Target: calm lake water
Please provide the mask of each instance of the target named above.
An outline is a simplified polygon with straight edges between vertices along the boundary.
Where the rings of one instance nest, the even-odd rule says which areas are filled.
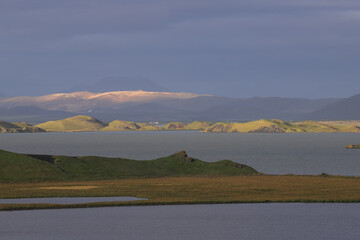
[[[237,204],[213,205],[163,206],[128,207],[81,209],[43,210],[7,212],[0,212],[0,240],[96,240],[116,240],[120,239],[133,240],[182,240],[186,239],[207,240],[232,239],[259,240],[281,240],[285,239],[298,240],[358,240],[360,235],[360,204],[314,204],[286,203],[274,204]]]
[[[92,240],[105,239],[147,240],[190,239],[203,240],[222,239],[279,240],[283,239],[316,240],[358,240],[360,235],[360,204],[329,204],[274,203],[268,204],[193,205],[183,206],[157,206],[47,210],[0,212],[0,240],[7,240],[61,240]],[[231,134],[208,134],[192,132],[107,132],[105,133],[55,133],[33,134],[0,134],[0,149],[25,153],[69,155],[92,155],[138,159],[151,159],[172,154],[185,149],[189,155],[207,161],[227,159],[247,164],[264,173],[283,174],[287,173],[300,174],[318,174],[323,173],[360,176],[360,151],[345,149],[346,144],[360,144],[360,134]]]
[[[219,133],[202,133],[191,131],[185,132],[110,132],[64,133],[18,134],[0,134],[0,149],[24,153],[70,155],[93,155],[113,157],[121,157],[135,159],[151,159],[169,155],[181,150],[186,150],[189,155],[206,161],[215,161],[226,159],[250,165],[259,171],[270,174],[284,174],[288,173],[299,174],[318,174],[325,173],[332,174],[360,176],[360,150],[353,150],[345,149],[346,144],[360,144],[360,133],[303,133],[287,134]]]

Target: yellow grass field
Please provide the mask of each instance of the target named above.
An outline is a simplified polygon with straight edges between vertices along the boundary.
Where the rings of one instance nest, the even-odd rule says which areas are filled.
[[[5,184],[0,184],[0,198],[58,197],[94,197],[117,196],[130,196],[150,199],[131,202],[115,202],[65,205],[51,204],[0,204],[0,210],[9,210],[55,208],[94,207],[117,206],[146,205],[181,204],[203,204],[226,203],[287,202],[360,202],[360,177],[319,176],[286,176],[261,175],[259,176],[202,177],[181,177],[163,178],[131,179],[104,181],[67,182],[47,183]]]

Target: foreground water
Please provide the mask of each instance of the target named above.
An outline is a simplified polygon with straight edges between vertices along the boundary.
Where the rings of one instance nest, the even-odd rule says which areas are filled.
[[[151,159],[169,155],[181,150],[186,150],[192,156],[207,161],[215,161],[226,159],[250,165],[259,171],[270,174],[318,174],[325,173],[332,174],[360,176],[360,150],[353,150],[345,149],[346,144],[360,144],[360,133],[311,133],[279,134],[258,134],[203,133],[187,131],[189,132],[102,132],[80,133],[54,133],[32,134],[0,134],[0,149],[24,153],[70,155],[93,155],[113,157],[121,157],[135,159]]]
[[[64,240],[97,240],[101,239],[152,240],[184,239],[211,240],[225,239],[270,240],[288,239],[297,240],[355,240],[359,239],[360,233],[359,223],[360,219],[360,204],[316,204],[285,203],[281,204],[243,204],[168,206],[125,207],[82,209],[42,210],[7,212],[0,212],[0,240]]]
[[[248,204],[169,206],[124,207],[110,208],[78,209],[44,210],[0,212],[0,240],[44,240],[70,239],[82,240],[114,239],[141,240],[194,239],[201,240],[224,239],[277,240],[282,239],[351,240],[359,239],[360,231],[360,204],[317,204],[284,203],[280,204]],[[168,155],[184,149],[192,156],[208,161],[228,159],[247,164],[264,173],[282,174],[286,173],[301,174],[318,174],[323,173],[360,176],[360,151],[345,149],[346,144],[360,144],[360,134],[206,134],[195,132],[111,132],[107,133],[56,133],[34,134],[0,134],[0,149],[25,153],[73,155],[93,155],[139,159],[150,159]]]

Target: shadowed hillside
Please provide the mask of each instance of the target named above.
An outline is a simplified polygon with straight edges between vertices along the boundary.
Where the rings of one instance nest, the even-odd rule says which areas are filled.
[[[328,105],[309,114],[308,117],[310,119],[333,120],[353,120],[360,119],[360,94],[344,99],[340,101]]]
[[[160,128],[158,127],[143,123],[139,123],[127,121],[116,120],[111,122],[107,126],[101,129],[100,131],[137,131],[135,130],[144,131],[151,131],[160,130]]]
[[[28,123],[24,122],[16,122],[12,123],[3,121],[0,121],[0,133],[24,133],[41,132],[45,132],[45,130],[38,127],[35,127]]]
[[[146,160],[142,161],[119,158],[111,158],[90,156],[84,157],[53,156],[45,155],[27,155],[14,153],[0,150],[0,182],[23,182],[46,181],[81,180],[94,180],[117,179],[133,178],[154,177],[187,176],[223,176],[244,175],[257,174],[256,170],[248,166],[227,160],[223,160],[218,162],[206,162],[190,157],[183,151],[177,153],[169,156],[160,158],[153,160]]]

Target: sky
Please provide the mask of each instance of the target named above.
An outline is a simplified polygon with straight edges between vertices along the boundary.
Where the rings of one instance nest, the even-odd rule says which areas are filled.
[[[31,95],[40,95],[57,92],[81,84],[92,83],[109,76],[138,76],[146,78],[172,91],[192,92],[242,98],[271,96],[312,98],[347,97],[360,93],[360,0],[170,0],[0,0],[0,92],[8,96]]]

